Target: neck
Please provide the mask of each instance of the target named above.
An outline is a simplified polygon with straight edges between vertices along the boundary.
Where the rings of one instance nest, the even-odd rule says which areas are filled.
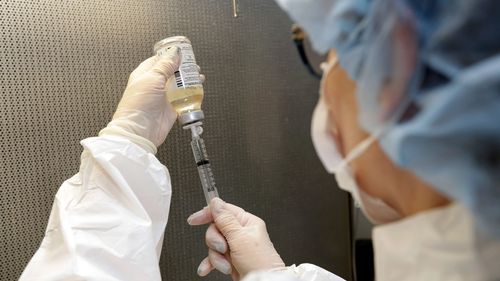
[[[451,201],[438,192],[433,188],[423,182],[410,172],[406,171],[399,179],[395,181],[396,185],[390,193],[390,198],[388,202],[391,205],[404,217],[408,217],[420,213],[420,212],[448,205]]]

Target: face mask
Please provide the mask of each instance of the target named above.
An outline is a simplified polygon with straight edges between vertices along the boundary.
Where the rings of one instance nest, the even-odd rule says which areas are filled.
[[[331,63],[322,65],[323,71],[323,77],[320,87],[320,99],[314,111],[312,121],[311,132],[312,140],[318,156],[328,172],[335,174],[337,182],[340,188],[350,193],[355,201],[356,205],[360,207],[368,219],[375,224],[382,224],[398,220],[401,216],[392,208],[379,198],[376,198],[362,191],[358,186],[349,163],[358,157],[368,149],[371,144],[373,144],[381,133],[375,133],[363,141],[359,144],[343,158],[330,132],[332,127],[329,121],[328,112],[328,108],[324,100],[324,90],[326,79],[330,70],[337,64],[335,59]]]

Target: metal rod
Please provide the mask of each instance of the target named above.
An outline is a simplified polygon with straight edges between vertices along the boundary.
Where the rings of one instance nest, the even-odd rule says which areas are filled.
[[[237,0],[232,0],[233,6],[233,14],[234,18],[237,18],[238,16],[238,5]]]

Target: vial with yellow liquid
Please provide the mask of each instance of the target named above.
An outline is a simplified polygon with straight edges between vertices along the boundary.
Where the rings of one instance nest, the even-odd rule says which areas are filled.
[[[202,83],[190,40],[186,37],[182,36],[174,36],[162,40],[156,43],[154,47],[154,52],[159,56],[164,55],[167,50],[175,46],[180,49],[180,63],[178,71],[175,72],[173,77],[167,81],[166,86],[167,98],[178,114],[178,119],[182,126],[203,120],[204,116],[201,106],[204,94]]]

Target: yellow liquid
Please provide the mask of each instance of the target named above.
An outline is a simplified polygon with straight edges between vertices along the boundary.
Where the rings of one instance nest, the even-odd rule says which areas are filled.
[[[167,98],[176,111],[179,115],[183,113],[188,112],[200,110],[204,94],[203,88],[201,87],[192,87],[182,88],[171,91],[167,93]]]

